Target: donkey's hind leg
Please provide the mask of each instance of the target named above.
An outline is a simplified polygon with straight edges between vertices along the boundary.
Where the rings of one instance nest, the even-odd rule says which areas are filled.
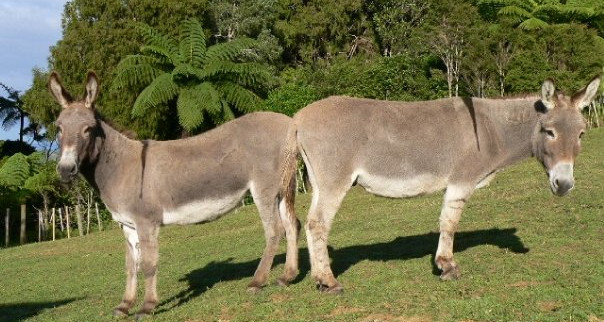
[[[459,278],[461,274],[458,266],[453,258],[453,245],[454,237],[461,215],[464,206],[474,189],[474,187],[469,185],[456,185],[450,184],[447,188],[444,198],[440,218],[440,234],[438,246],[435,258],[435,263],[442,272],[440,276],[441,280],[450,280]]]
[[[298,274],[298,269],[299,253],[297,244],[301,225],[293,209],[293,200],[291,205],[286,205],[287,200],[281,200],[279,203],[279,212],[281,217],[281,221],[285,230],[287,244],[285,268],[282,276],[277,279],[277,283],[282,286],[287,286]]]
[[[137,276],[138,269],[140,262],[140,254],[138,238],[136,230],[127,226],[122,227],[126,240],[126,251],[125,255],[126,271],[126,288],[121,302],[114,310],[114,316],[127,316],[134,303],[136,298]]]
[[[278,250],[279,242],[283,233],[283,227],[280,221],[276,196],[270,197],[258,196],[257,192],[253,189],[251,189],[252,196],[257,207],[261,218],[264,230],[266,245],[262,257],[252,280],[248,286],[248,290],[254,293],[260,290],[266,284],[276,251]]]
[[[340,189],[327,189],[314,184],[312,202],[305,227],[310,258],[311,266],[311,274],[316,281],[318,289],[323,292],[337,294],[341,293],[344,290],[340,283],[336,280],[330,267],[330,262],[327,247],[329,234],[334,217],[349,187],[340,187]]]

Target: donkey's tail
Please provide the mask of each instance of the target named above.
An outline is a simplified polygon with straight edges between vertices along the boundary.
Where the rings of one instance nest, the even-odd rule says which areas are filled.
[[[279,194],[280,194],[280,198],[285,204],[285,209],[288,215],[290,222],[295,223],[299,226],[301,226],[296,216],[295,209],[294,210],[296,190],[297,188],[296,182],[297,164],[298,160],[297,139],[297,129],[294,121],[292,121],[287,132],[286,142],[281,160],[281,180]]]

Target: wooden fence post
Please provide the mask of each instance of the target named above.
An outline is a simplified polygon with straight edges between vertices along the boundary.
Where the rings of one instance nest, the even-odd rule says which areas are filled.
[[[58,210],[59,216],[59,220],[61,232],[64,232],[63,217],[62,212],[62,208],[59,207]]]
[[[100,218],[99,210],[98,208],[98,204],[99,203],[95,202],[95,206],[96,214],[98,225],[99,231],[102,231],[102,224]]]
[[[70,222],[69,209],[66,205],[65,207],[66,222],[67,236],[69,240],[70,238]]]
[[[41,242],[42,240],[42,211],[40,210],[38,210],[38,242]]]
[[[86,234],[87,236],[90,232],[90,222],[91,212],[90,205],[88,205],[87,208],[87,217],[86,230]]]
[[[76,216],[78,228],[79,235],[80,237],[84,235],[82,219],[82,217],[79,204],[76,204],[75,207]]]
[[[6,209],[5,222],[5,247],[8,247],[10,241],[9,239],[10,213],[10,208],[8,208]]]
[[[21,218],[20,237],[20,244],[22,245],[26,243],[27,242],[26,233],[26,205],[22,204],[21,207]]]
[[[53,206],[52,211],[51,219],[52,225],[52,240],[55,241],[55,209]]]

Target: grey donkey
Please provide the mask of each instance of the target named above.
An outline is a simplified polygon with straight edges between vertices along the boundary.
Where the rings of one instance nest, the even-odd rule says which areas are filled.
[[[284,231],[287,238],[285,273],[278,279],[279,284],[286,285],[296,276],[298,259],[297,238],[300,226],[293,209],[295,177],[284,175],[286,171],[295,171],[295,167],[279,168],[288,151],[285,147],[287,131],[291,123],[291,118],[277,113],[261,112],[245,115],[200,135],[184,139],[168,141],[138,141],[129,139],[100,119],[94,107],[99,90],[97,76],[92,72],[88,73],[84,99],[76,100],[64,89],[57,73],[53,72],[49,77],[48,88],[56,100],[63,108],[56,122],[59,132],[60,154],[57,169],[62,181],[71,181],[79,173],[96,189],[112,216],[122,227],[126,240],[126,288],[121,302],[114,310],[115,315],[126,315],[135,303],[138,271],[142,271],[145,283],[144,302],[137,318],[150,314],[157,305],[158,236],[160,226],[170,224],[190,224],[214,220],[236,207],[249,190],[258,209],[264,229],[266,247],[249,287],[250,291],[256,291],[266,284],[273,259]],[[293,178],[285,184],[280,183],[284,177]]]
[[[398,198],[417,196],[446,189],[440,217],[440,236],[434,262],[442,272],[440,277],[444,280],[458,278],[461,270],[453,258],[453,242],[463,208],[475,189],[487,184],[499,170],[529,157],[536,157],[546,170],[552,192],[560,197],[566,194],[574,187],[573,167],[581,146],[581,137],[587,128],[581,110],[592,102],[599,88],[600,78],[596,77],[583,89],[569,97],[557,91],[552,80],[547,80],[543,83],[540,95],[501,99],[451,98],[419,102],[397,102],[336,96],[317,101],[304,108],[294,116],[294,127],[288,131],[289,156],[294,159],[298,150],[308,170],[309,179],[313,189],[312,201],[305,226],[311,265],[311,274],[323,292],[338,293],[344,289],[333,275],[327,250],[328,238],[333,218],[349,188],[357,183],[373,194]]]

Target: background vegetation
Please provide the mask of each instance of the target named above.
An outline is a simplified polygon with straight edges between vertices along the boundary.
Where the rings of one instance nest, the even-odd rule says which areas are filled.
[[[602,237],[604,233],[604,128],[589,131],[583,142],[584,150],[575,166],[576,187],[569,196],[560,198],[552,195],[541,167],[534,159],[500,172],[490,186],[476,191],[466,206],[455,241],[456,258],[462,269],[462,278],[456,281],[441,282],[432,264],[438,240],[438,216],[443,196],[439,194],[410,199],[390,199],[373,196],[356,187],[349,193],[336,217],[330,238],[332,267],[347,290],[340,296],[320,295],[309,275],[309,265],[305,235],[300,238],[301,272],[297,280],[286,289],[271,285],[254,295],[246,291],[264,246],[263,233],[255,206],[243,207],[217,221],[203,225],[175,226],[163,227],[160,236],[159,291],[160,303],[152,321],[601,321],[604,317],[604,280],[602,256]],[[124,236],[117,228],[81,238],[0,250],[0,295],[0,319],[42,321],[108,321],[113,307],[121,300],[124,284]],[[304,221],[310,202],[310,194],[299,196],[296,206],[300,217]],[[282,272],[284,260],[283,244],[270,278],[273,282]]]

